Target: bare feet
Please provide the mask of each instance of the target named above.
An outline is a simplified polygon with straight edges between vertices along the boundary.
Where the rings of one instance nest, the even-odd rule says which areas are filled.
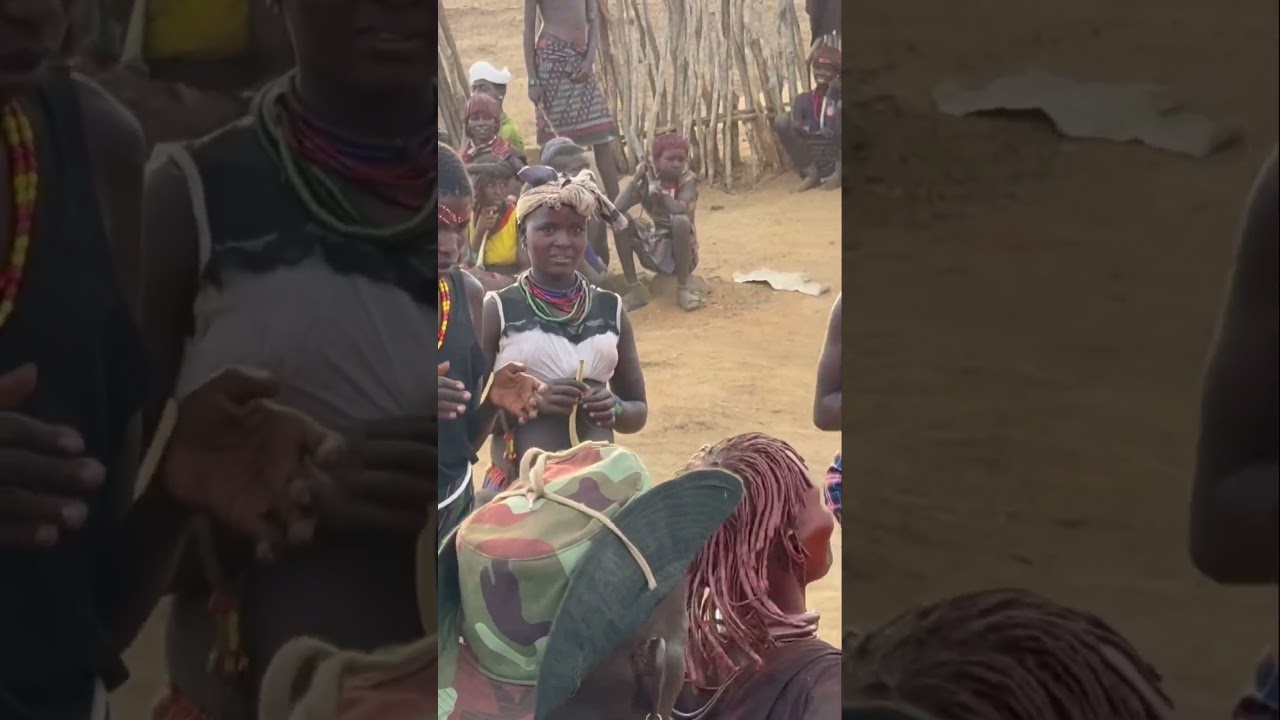
[[[819,186],[822,181],[816,166],[811,166],[805,170],[803,180],[794,190],[795,193],[801,193],[806,192]]]
[[[808,192],[822,183],[822,178],[818,178],[818,173],[815,173],[810,176],[806,176],[796,187],[796,192]]]
[[[688,313],[699,309],[703,307],[704,301],[701,295],[695,290],[687,286],[684,286],[677,289],[677,303],[680,308]]]
[[[822,179],[821,184],[822,188],[828,191],[840,188],[842,183],[841,174],[838,170],[827,177]]]
[[[637,282],[631,286],[630,290],[622,297],[623,301],[624,307],[628,312],[632,312],[641,308],[648,304],[652,300],[652,296],[646,286],[642,283]]]

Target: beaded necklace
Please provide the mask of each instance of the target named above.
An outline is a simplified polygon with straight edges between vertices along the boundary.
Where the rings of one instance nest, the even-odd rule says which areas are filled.
[[[533,280],[531,271],[526,271],[519,276],[518,285],[526,301],[536,316],[542,320],[558,324],[577,326],[583,322],[590,311],[592,296],[588,282],[582,274],[576,272],[574,285],[566,291],[557,291],[543,288]]]
[[[434,190],[433,134],[429,133],[422,143],[420,158],[400,161],[398,169],[376,168],[370,162],[386,149],[353,151],[354,143],[326,140],[314,123],[299,125],[300,109],[286,97],[286,90],[293,77],[289,76],[267,87],[256,98],[252,110],[260,138],[268,152],[280,167],[286,180],[313,219],[334,233],[354,238],[391,243],[418,241],[429,232],[430,196]],[[397,198],[392,203],[408,202],[413,216],[405,222],[391,226],[376,226],[352,204],[329,174],[336,174],[363,187],[380,198],[389,193]],[[406,176],[416,176],[417,187],[411,191],[403,186]]]
[[[438,282],[439,319],[438,328],[437,351],[442,349],[447,333],[451,309],[451,295],[448,282],[443,276]]]
[[[12,244],[7,265],[0,277],[0,329],[4,326],[14,311],[24,275],[36,212],[38,192],[38,165],[34,134],[29,118],[16,100],[3,107],[3,133],[9,157],[9,168],[11,177],[13,210]]]

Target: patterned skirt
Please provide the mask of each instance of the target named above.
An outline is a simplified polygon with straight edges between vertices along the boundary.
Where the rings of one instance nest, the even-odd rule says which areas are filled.
[[[536,71],[543,93],[537,120],[538,141],[542,146],[555,137],[567,137],[582,146],[592,146],[609,142],[617,136],[617,129],[607,101],[596,78],[592,76],[579,83],[571,79],[586,56],[586,49],[555,36],[544,34],[535,47]]]
[[[842,453],[837,453],[833,462],[827,471],[825,487],[825,495],[828,506],[834,514],[838,523],[842,524]]]

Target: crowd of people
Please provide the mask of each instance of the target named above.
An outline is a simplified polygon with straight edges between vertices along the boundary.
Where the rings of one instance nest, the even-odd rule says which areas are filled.
[[[688,465],[672,479],[653,477],[640,457],[616,443],[618,436],[642,432],[650,416],[643,361],[631,315],[652,300],[638,270],[674,278],[676,306],[690,312],[706,306],[694,275],[699,263],[697,214],[700,186],[688,139],[672,132],[651,139],[639,167],[623,176],[613,147],[618,131],[592,68],[600,33],[595,3],[541,1],[526,9],[525,60],[538,134],[534,152],[506,112],[513,72],[484,60],[471,64],[462,138],[442,136],[439,154],[440,429],[438,619],[435,649],[360,656],[354,664],[384,672],[338,682],[338,687],[391,681],[387,668],[437,670],[438,718],[500,717],[518,720],[553,718],[833,718],[840,713],[840,650],[818,638],[819,617],[806,602],[806,589],[830,572],[841,482],[838,458],[824,483],[815,483],[803,458],[783,439],[759,433],[739,434],[690,453]],[[827,91],[840,67],[838,51],[826,46],[813,54],[817,87],[798,102],[794,125],[779,121],[780,130],[794,134],[798,172],[807,179],[821,160],[825,180],[840,167],[826,161],[838,140],[839,93]],[[837,299],[819,363],[812,416],[821,430],[840,431],[840,305]],[[828,145],[826,154],[810,156],[815,138]],[[487,444],[484,477],[472,475]],[[329,662],[352,668],[339,652]],[[345,697],[326,686],[317,695]]]

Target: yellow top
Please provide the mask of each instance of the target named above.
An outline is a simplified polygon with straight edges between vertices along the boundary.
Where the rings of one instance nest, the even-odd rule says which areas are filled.
[[[250,51],[250,2],[263,0],[136,0],[149,4],[146,11],[145,56],[148,61],[178,60],[211,61],[235,59]]]
[[[480,264],[484,267],[513,266],[519,264],[517,224],[515,219],[514,204],[509,203],[504,215],[497,220],[496,227],[484,242],[483,249],[483,256],[480,260]],[[475,235],[475,224],[473,220],[472,228],[473,238]]]

